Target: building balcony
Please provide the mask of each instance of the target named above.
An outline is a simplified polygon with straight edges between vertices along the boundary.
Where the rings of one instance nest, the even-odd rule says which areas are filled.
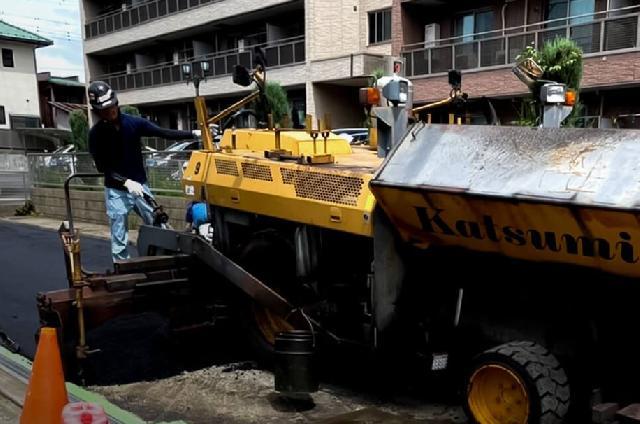
[[[217,78],[231,75],[236,65],[242,65],[248,68],[252,68],[253,62],[254,48],[262,46],[265,50],[269,69],[305,63],[305,36],[291,38],[280,40],[261,45],[248,46],[242,51],[235,49],[199,57],[183,62],[170,62],[158,64],[133,70],[129,72],[123,72],[101,75],[94,78],[109,83],[115,90],[121,92],[178,83],[183,83],[187,81],[182,72],[182,65],[190,62],[194,73],[201,74],[200,64],[204,61],[209,62],[208,78]]]
[[[272,0],[250,1],[226,0],[147,0],[123,9],[86,19],[84,29],[84,54],[104,54],[121,50],[123,46],[142,45],[164,36],[200,28],[213,27],[230,19],[234,19],[233,26],[269,16],[276,16],[293,11],[303,10],[302,0]]]
[[[402,54],[405,60],[406,73],[408,77],[417,77],[442,75],[451,69],[468,70],[486,70],[503,68],[512,64],[525,47],[531,45],[538,47],[557,37],[565,37],[574,40],[582,49],[586,57],[605,54],[631,52],[640,50],[640,44],[638,28],[640,21],[640,6],[634,6],[621,9],[605,11],[596,13],[540,22],[524,26],[508,28],[458,37],[406,45],[402,46]]]
[[[131,27],[181,12],[217,1],[224,1],[222,0],[151,0],[135,6],[127,6],[122,10],[101,15],[89,20],[85,24],[85,39],[89,39],[115,32],[127,29]]]

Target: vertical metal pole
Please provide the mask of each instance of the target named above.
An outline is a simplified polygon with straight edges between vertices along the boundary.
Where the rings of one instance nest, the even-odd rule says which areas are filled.
[[[509,36],[505,36],[504,44],[505,50],[505,65],[510,63],[509,46]],[[525,35],[525,39],[526,41],[526,37]]]
[[[482,63],[481,60],[482,52],[481,41],[477,41],[477,68],[481,68]]]
[[[605,32],[606,22],[608,21],[601,21],[600,28],[599,47],[599,52],[605,51]]]
[[[640,46],[640,13],[636,21],[636,42],[635,46],[636,48]],[[604,25],[604,22],[602,22],[601,25]]]
[[[429,47],[428,52],[428,66],[427,73],[430,74],[432,73],[432,53],[433,49]],[[412,60],[412,67],[414,63],[414,60]],[[413,75],[415,75],[414,73]],[[415,59],[415,56],[414,57]]]
[[[456,53],[455,44],[452,44],[451,48],[452,54],[451,70],[452,69],[456,69],[455,62],[456,62],[455,59]]]

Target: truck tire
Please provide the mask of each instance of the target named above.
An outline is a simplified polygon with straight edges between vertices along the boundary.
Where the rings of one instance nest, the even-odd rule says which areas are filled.
[[[475,358],[467,379],[465,408],[471,421],[480,424],[558,424],[563,423],[569,409],[570,397],[569,383],[565,372],[554,355],[540,345],[527,341],[518,341],[498,346],[479,355]]]

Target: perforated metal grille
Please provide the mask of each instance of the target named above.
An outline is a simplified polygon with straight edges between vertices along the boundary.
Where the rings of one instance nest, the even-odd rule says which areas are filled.
[[[283,183],[294,185],[296,193],[298,197],[311,199],[352,206],[357,206],[357,200],[361,193],[362,187],[364,182],[362,178],[296,170],[281,168]]]
[[[244,177],[252,179],[267,181],[273,181],[270,167],[264,165],[260,165],[252,163],[242,163],[242,169]]]
[[[215,159],[216,170],[218,174],[223,174],[235,176],[239,176],[238,168],[237,167],[236,162],[229,160]]]

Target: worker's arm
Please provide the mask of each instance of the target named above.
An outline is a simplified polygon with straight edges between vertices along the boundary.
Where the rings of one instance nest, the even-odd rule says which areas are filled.
[[[189,139],[193,139],[195,137],[191,131],[186,131],[167,129],[162,128],[158,126],[146,119],[142,118],[138,118],[139,135],[149,137],[156,137],[173,140]]]

